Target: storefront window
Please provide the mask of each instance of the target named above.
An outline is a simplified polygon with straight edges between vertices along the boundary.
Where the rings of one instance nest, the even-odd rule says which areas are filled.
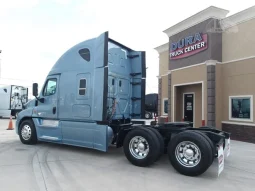
[[[231,96],[230,99],[230,118],[231,120],[248,121],[252,121],[252,101],[252,96]]]
[[[164,114],[168,114],[168,99],[164,99],[163,104]]]

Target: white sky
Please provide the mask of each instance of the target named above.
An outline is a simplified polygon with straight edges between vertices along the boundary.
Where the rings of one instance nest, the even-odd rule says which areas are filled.
[[[254,5],[253,1],[249,0],[238,1],[228,0],[216,0],[212,1],[198,0],[187,1],[165,0],[130,0],[128,1],[118,0],[15,0],[0,0],[0,49],[3,52],[0,54],[1,62],[1,75],[0,84],[13,84],[31,86],[32,82],[38,82],[41,86],[49,71],[56,61],[64,52],[75,44],[90,38],[93,38],[108,30],[111,38],[135,50],[146,50],[147,74],[147,82],[146,93],[157,92],[158,82],[156,77],[158,74],[158,55],[154,48],[168,41],[168,37],[162,31],[196,13],[212,5],[229,10],[231,15]]]

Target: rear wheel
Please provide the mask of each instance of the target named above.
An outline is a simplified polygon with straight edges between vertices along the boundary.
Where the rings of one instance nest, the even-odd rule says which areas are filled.
[[[125,138],[124,141],[123,147],[124,151],[126,157],[133,165],[143,167],[148,166],[154,163],[160,154],[160,145],[157,137],[151,130],[143,128],[137,128],[135,129],[130,131]]]
[[[157,162],[160,158],[164,153],[164,146],[165,148],[164,140],[161,134],[155,129],[151,127],[143,127],[149,129],[150,130],[156,135],[160,145],[160,153],[156,160]]]
[[[37,143],[37,139],[36,130],[34,126],[34,124],[32,120],[25,120],[20,124],[19,129],[19,135],[20,139],[23,144],[35,144]]]
[[[184,175],[191,176],[197,176],[202,174],[208,169],[211,164],[212,156],[211,147],[207,140],[206,141],[205,137],[198,133],[193,131],[186,131],[178,134],[169,142],[168,147],[168,153],[169,159],[174,168],[180,173]]]
[[[200,134],[207,140],[210,145],[212,154],[212,159],[211,163],[212,165],[215,155],[215,150],[216,152],[215,148],[216,149],[213,143],[209,137],[205,134],[199,131],[195,131],[195,132]]]

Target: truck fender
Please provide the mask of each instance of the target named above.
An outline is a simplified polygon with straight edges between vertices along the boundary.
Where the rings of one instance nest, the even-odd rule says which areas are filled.
[[[17,117],[15,127],[16,134],[18,134],[18,129],[21,122],[27,119],[31,119],[32,118],[33,108],[29,108],[25,110],[22,110]]]
[[[122,147],[123,145],[124,140],[127,134],[135,128],[132,126],[128,126],[130,127],[126,127],[121,129],[120,130],[117,135],[116,142],[116,148]],[[138,128],[140,127],[135,127]]]

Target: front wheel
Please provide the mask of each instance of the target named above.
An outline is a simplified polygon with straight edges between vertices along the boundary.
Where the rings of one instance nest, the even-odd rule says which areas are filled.
[[[168,153],[169,159],[174,168],[180,173],[184,175],[191,176],[197,176],[202,174],[208,169],[211,164],[212,159],[213,155],[212,149],[209,143],[204,137],[204,136],[196,132],[190,131],[185,131],[178,134],[169,142],[168,149]]]
[[[19,135],[20,139],[23,144],[35,144],[37,143],[37,139],[36,130],[34,124],[32,120],[25,120],[20,124],[19,129]]]

